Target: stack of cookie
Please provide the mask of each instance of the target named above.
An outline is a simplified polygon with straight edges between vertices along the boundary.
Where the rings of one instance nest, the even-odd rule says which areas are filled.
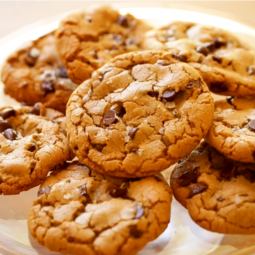
[[[57,30],[36,40],[27,48],[17,51],[8,58],[2,70],[2,79],[5,85],[5,92],[24,104],[20,108],[6,107],[0,110],[0,192],[6,195],[16,194],[41,184],[38,195],[29,212],[28,225],[31,235],[41,244],[53,251],[72,254],[135,254],[150,241],[158,237],[166,228],[170,220],[170,210],[172,191],[160,172],[179,161],[171,177],[171,183],[176,199],[189,210],[192,218],[203,227],[214,231],[230,233],[252,233],[253,218],[243,219],[244,223],[237,222],[237,216],[250,210],[252,198],[253,165],[235,161],[254,162],[254,150],[250,138],[255,127],[252,121],[253,107],[252,99],[230,99],[214,103],[210,90],[232,96],[253,96],[253,72],[254,56],[252,50],[232,35],[221,30],[190,23],[175,22],[166,27],[155,30],[149,25],[129,14],[123,15],[109,7],[99,7],[72,14],[62,21]],[[201,143],[204,138],[212,145]],[[237,189],[232,189],[232,181]],[[244,190],[239,190],[241,184]]]

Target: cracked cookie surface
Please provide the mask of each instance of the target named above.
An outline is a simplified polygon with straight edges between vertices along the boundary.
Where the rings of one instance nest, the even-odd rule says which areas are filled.
[[[36,241],[53,251],[71,254],[102,255],[131,255],[135,254],[149,242],[157,238],[166,228],[170,220],[170,208],[172,197],[171,189],[165,181],[162,175],[158,175],[138,180],[121,179],[99,174],[82,165],[73,163],[63,169],[52,172],[51,176],[47,178],[41,186],[38,193],[38,197],[30,209],[28,217],[28,223],[29,231]]]
[[[28,107],[24,106],[20,108],[5,107],[0,109],[0,194],[10,195],[19,193],[41,184],[47,175],[49,171],[62,164],[69,158],[69,147],[67,139],[64,133],[64,125],[63,114],[51,109],[47,109],[41,104],[36,104],[32,107]]]
[[[209,27],[202,25],[183,22],[175,22],[159,29],[147,32],[142,46],[144,49],[163,50],[171,52],[178,60],[189,63],[193,67],[198,70],[212,92],[223,95],[238,96],[246,96],[255,95],[255,50],[241,42],[233,35],[221,29],[213,27]]]
[[[255,128],[252,126],[255,121],[255,103],[253,98],[229,98],[226,100],[215,101],[215,110],[213,123],[210,129],[206,138],[207,142],[216,149],[227,157],[237,161],[252,163],[255,163]]]
[[[79,160],[98,172],[120,177],[128,177],[132,178],[153,175],[165,169],[190,153],[207,133],[210,127],[213,116],[213,100],[206,85],[197,71],[185,63],[180,63],[173,58],[170,53],[164,52],[145,51],[125,54],[115,57],[112,61],[93,73],[92,78],[86,81],[77,88],[70,98],[67,109],[67,129],[70,145]]]
[[[186,158],[181,161],[175,168],[172,174],[170,182],[175,197],[183,206],[187,208],[192,219],[200,226],[210,231],[228,234],[255,234],[255,218],[254,214],[255,206],[255,164],[241,163],[227,158],[209,145],[204,142]]]
[[[132,51],[141,50],[140,45],[142,41],[144,33],[153,28],[141,20],[137,19],[130,14],[122,15],[117,11],[109,7],[103,6],[97,8],[89,9],[76,13],[70,15],[61,22],[56,33],[56,45],[61,58],[67,69],[69,78],[78,84],[79,84],[90,77],[92,72],[97,69],[116,56],[125,53]]]
[[[67,72],[60,59],[56,50],[54,33],[50,33],[34,41],[30,42],[30,45],[17,51],[8,57],[3,67],[1,76],[2,80],[5,85],[5,93],[16,99],[18,101],[33,105],[38,102],[44,103],[46,107],[53,108],[62,112],[65,112],[67,102],[72,92],[77,86],[67,77]]]

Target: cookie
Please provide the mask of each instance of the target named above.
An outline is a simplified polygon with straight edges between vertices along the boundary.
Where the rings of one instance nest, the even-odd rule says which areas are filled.
[[[255,103],[253,98],[231,98],[231,97],[226,100],[220,100],[215,102],[215,110],[213,123],[208,134],[206,138],[207,142],[228,158],[238,161],[250,163],[255,163],[255,118]]]
[[[48,248],[49,250],[69,254],[84,254],[89,255],[99,254],[106,255],[110,254],[129,255],[135,254],[149,242],[157,238],[166,228],[170,220],[170,206],[172,198],[171,190],[161,175],[134,180],[120,179],[102,175],[95,172],[84,166],[75,163],[67,165],[67,168],[57,171],[52,172],[51,176],[47,178],[41,186],[37,198],[30,209],[28,217],[28,223],[29,231],[36,241]]]
[[[61,22],[56,32],[56,45],[61,58],[68,71],[68,75],[72,81],[79,84],[90,77],[92,72],[100,67],[117,55],[132,51],[140,50],[140,45],[142,41],[144,33],[153,28],[141,20],[137,19],[130,14],[122,15],[117,11],[109,7],[102,6],[97,8],[89,9],[75,13],[70,15]]]
[[[70,145],[80,161],[87,165],[96,171],[119,177],[128,177],[133,178],[153,175],[165,169],[190,153],[207,133],[213,119],[213,100],[206,85],[197,71],[185,63],[180,63],[173,58],[171,54],[166,52],[145,51],[143,52],[132,52],[115,57],[112,61],[93,73],[92,78],[86,81],[77,88],[70,98],[67,109],[67,129]]]
[[[189,63],[193,67],[198,70],[212,92],[223,95],[238,96],[248,96],[255,95],[255,57],[254,50],[249,47],[240,41],[233,35],[222,29],[189,23],[182,23],[178,22],[162,28],[148,32],[145,37],[142,47],[145,49],[164,50],[171,52],[178,60]]]
[[[203,143],[187,157],[177,164],[171,176],[171,186],[175,197],[181,204],[187,208],[192,219],[200,226],[210,231],[227,234],[255,234],[255,217],[254,213],[255,207],[255,164],[243,163],[231,160],[220,154],[217,150],[205,143]]]
[[[0,109],[0,193],[5,195],[16,194],[29,189],[38,185],[45,179],[49,171],[62,164],[69,158],[69,147],[67,139],[59,125],[52,122],[61,120],[64,114],[58,114],[53,110],[46,110],[41,104],[37,104],[33,107],[28,107],[24,106],[20,108],[5,107]]]
[[[54,33],[50,33],[30,43],[30,45],[17,51],[8,57],[3,67],[1,76],[2,81],[5,85],[5,93],[16,99],[17,101],[26,103],[32,105],[38,102],[44,103],[46,107],[53,108],[62,112],[65,112],[67,102],[71,94],[77,85],[70,81],[67,75],[67,72],[58,55],[55,46],[55,40]]]

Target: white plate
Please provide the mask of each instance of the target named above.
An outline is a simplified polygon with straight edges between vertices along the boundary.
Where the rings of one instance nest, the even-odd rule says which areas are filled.
[[[175,201],[173,201],[172,208],[171,222],[165,232],[156,240],[148,244],[138,255],[173,255],[186,254],[190,255],[211,254],[225,255],[226,254],[255,254],[255,235],[246,236],[242,235],[225,235],[209,232],[196,225],[190,218],[186,210]],[[30,237],[28,232],[26,218],[28,210],[37,194],[38,187],[15,196],[0,196],[0,254],[7,255],[21,254],[26,255],[32,255],[39,254],[43,255],[58,254],[51,252],[39,245]],[[162,8],[144,8],[119,8],[122,13],[131,13],[138,17],[146,20],[157,27],[164,25],[173,20],[177,20],[197,22],[221,27],[234,32],[239,35],[250,43],[255,45],[255,30],[239,23],[231,20],[201,13],[174,9]],[[57,27],[59,19],[67,15],[62,13],[62,15],[38,22],[12,34],[0,40],[0,67],[9,54],[26,42],[53,30]],[[0,106],[18,104],[14,100],[3,94],[3,85],[0,83]],[[170,170],[165,173],[169,177]]]

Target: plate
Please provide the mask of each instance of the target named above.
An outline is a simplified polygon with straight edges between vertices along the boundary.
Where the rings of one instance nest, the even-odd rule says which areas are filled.
[[[194,223],[189,216],[188,212],[174,200],[172,204],[171,222],[165,232],[156,240],[148,244],[138,255],[175,255],[186,254],[193,255],[211,254],[224,255],[229,254],[242,255],[255,254],[255,235],[246,236],[244,235],[226,235],[209,232],[201,228]],[[38,187],[18,195],[8,196],[0,196],[0,254],[5,255],[49,255],[58,254],[49,251],[35,242],[29,234],[26,219],[28,210],[36,196]],[[176,9],[153,7],[119,8],[122,14],[130,13],[141,19],[145,19],[156,27],[164,25],[171,21],[177,20],[197,22],[220,27],[234,32],[250,43],[255,45],[255,30],[238,22],[228,19],[196,12]],[[28,41],[33,40],[55,29],[58,25],[59,20],[67,15],[67,13],[54,17],[38,22],[0,39],[0,67],[9,54]],[[7,105],[19,105],[16,101],[3,94],[3,84],[0,83],[0,107]],[[163,173],[168,180],[172,169],[171,167]]]

